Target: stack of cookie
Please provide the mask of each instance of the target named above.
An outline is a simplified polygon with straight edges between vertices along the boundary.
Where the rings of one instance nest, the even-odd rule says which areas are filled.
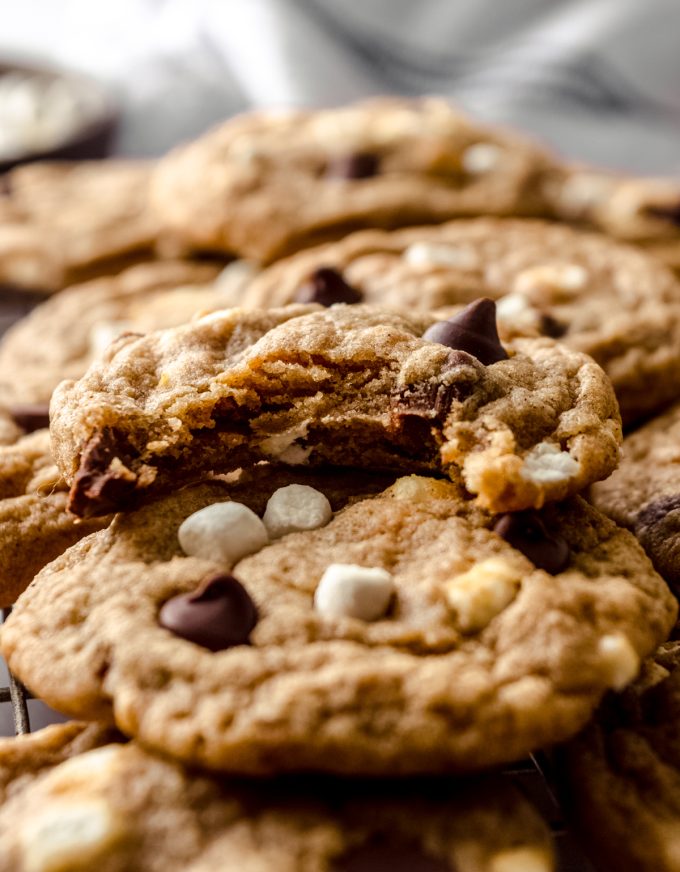
[[[572,739],[590,720],[607,692],[625,691],[555,761],[566,794],[593,811],[577,816],[605,867],[672,870],[679,854],[669,790],[660,825],[648,827],[661,847],[634,851],[616,816],[605,813],[612,755],[601,738],[621,700],[673,697],[671,655],[646,662],[672,632],[678,605],[665,580],[675,583],[677,484],[672,478],[674,409],[627,437],[630,447],[618,472],[623,421],[630,429],[680,397],[680,285],[670,269],[638,247],[534,217],[556,215],[570,173],[533,145],[473,124],[440,101],[378,101],[342,110],[242,118],[159,162],[147,186],[155,236],[194,258],[156,259],[60,292],[11,330],[0,348],[0,555],[2,604],[16,603],[0,642],[10,668],[37,696],[78,721],[0,744],[0,870],[346,870],[383,869],[543,872],[555,868],[549,833],[538,813],[492,769]],[[654,760],[676,741],[666,701],[652,719]]]

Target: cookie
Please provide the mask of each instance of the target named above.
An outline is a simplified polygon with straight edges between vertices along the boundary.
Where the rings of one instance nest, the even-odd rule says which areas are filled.
[[[0,808],[17,793],[22,792],[43,774],[69,759],[112,742],[122,740],[115,729],[105,725],[70,722],[47,727],[37,732],[25,734],[14,738],[0,738]]]
[[[619,469],[607,480],[593,487],[591,499],[598,508],[617,522],[633,531],[649,555],[656,568],[676,590],[680,593],[680,451],[678,447],[680,436],[680,405],[675,406],[628,436],[624,442],[622,461]]]
[[[308,779],[250,782],[212,778],[187,771],[174,762],[151,754],[135,744],[110,744],[72,756],[74,731],[83,725],[71,724],[29,738],[34,746],[57,743],[61,732],[70,746],[66,761],[36,770],[29,758],[13,786],[11,798],[0,808],[0,870],[10,872],[49,872],[101,868],[111,872],[220,872],[251,869],[263,872],[358,872],[381,869],[438,872],[553,872],[554,858],[550,835],[544,822],[507,777],[494,776],[473,781],[421,780],[397,783]],[[0,779],[8,757],[16,756],[20,739],[0,743]]]
[[[678,822],[680,807],[680,641],[670,641],[660,647],[652,659],[646,663],[638,681],[621,694],[607,699],[592,724],[562,750],[558,758],[558,771],[569,816],[583,838],[599,869],[626,872],[676,872],[680,862],[680,844],[678,840]]]
[[[389,98],[369,100],[338,109],[252,113],[234,118],[194,142],[177,149],[161,160],[152,177],[151,200],[162,226],[195,248],[228,252],[266,263],[318,242],[340,238],[353,230],[370,227],[394,227],[425,223],[436,223],[458,216],[485,214],[543,215],[542,179],[552,161],[533,143],[508,132],[486,128],[438,97],[418,100]]]
[[[41,572],[20,599],[2,630],[2,650],[11,669],[44,701],[71,716],[107,720],[162,753],[212,769],[253,774],[314,770],[350,774],[436,773],[473,770],[521,758],[533,750],[563,740],[580,729],[607,688],[623,686],[635,677],[640,662],[670,632],[678,605],[634,539],[578,497],[535,513],[497,516],[482,511],[452,482],[415,476],[402,478],[382,493],[370,494],[375,479],[354,472],[308,475],[259,467],[243,480],[197,484],[133,512],[119,514],[108,528],[81,541]]]
[[[404,314],[365,305],[297,306],[268,310],[218,312],[172,330],[118,339],[79,382],[62,382],[53,395],[51,429],[55,458],[71,486],[71,511],[82,516],[108,512],[144,494],[158,492],[211,471],[223,472],[265,459],[296,465],[331,464],[363,468],[437,472],[463,477],[466,488],[493,511],[516,511],[564,497],[609,474],[618,461],[621,419],[607,375],[587,356],[545,338],[516,339],[501,346],[496,330],[494,302],[478,300],[452,320],[434,323],[430,315]]]
[[[0,445],[0,607],[5,608],[11,605],[40,569],[80,539],[106,525],[110,518],[80,520],[67,512],[68,496],[67,487],[54,465],[50,450],[48,429],[39,429],[34,432],[21,435],[10,444]],[[32,429],[31,422],[46,426],[47,408],[42,410],[43,420],[37,407],[16,407],[14,421],[18,420],[24,429]]]
[[[677,397],[680,391],[680,284],[671,272],[645,253],[601,236],[558,225],[529,220],[481,218],[455,221],[435,227],[421,227],[389,232],[376,230],[354,233],[339,242],[313,248],[272,265],[246,285],[240,304],[248,308],[277,306],[300,301],[339,302],[340,281],[355,292],[354,301],[423,311],[462,305],[482,296],[497,300],[500,336],[524,333],[553,336],[570,347],[590,354],[612,378],[624,421],[630,423]]]
[[[616,238],[642,243],[651,243],[680,240],[680,187],[676,179],[626,176],[587,167],[567,167],[553,175],[547,186],[551,212],[560,220],[593,226]]]
[[[152,261],[129,268],[118,275],[97,279],[68,289],[54,296],[9,330],[0,343],[0,396],[7,402],[48,402],[54,388],[63,379],[81,377],[94,357],[100,354],[120,333],[145,331],[183,323],[201,310],[213,310],[230,304],[235,277],[234,269],[227,270],[224,281],[216,282],[220,269],[215,265],[197,261]]]

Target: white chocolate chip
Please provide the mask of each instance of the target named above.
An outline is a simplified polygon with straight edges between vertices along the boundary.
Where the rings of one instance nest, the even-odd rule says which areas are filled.
[[[305,420],[298,426],[270,436],[260,442],[260,447],[264,453],[284,463],[295,465],[301,465],[305,463],[311,452],[311,448],[296,444],[298,440],[305,438],[309,427],[309,420]]]
[[[474,566],[468,571],[449,580],[444,587],[447,603],[456,616],[456,624],[463,633],[479,632],[514,599],[522,579],[517,570],[504,559],[496,557],[485,560]]]
[[[123,754],[125,746],[114,744],[80,754],[63,762],[50,772],[44,784],[51,792],[62,793],[67,790],[83,786],[87,788],[96,788],[99,781],[110,778]]]
[[[603,636],[600,640],[598,646],[599,653],[608,675],[608,686],[615,690],[621,690],[635,678],[640,668],[640,658],[627,637],[622,632]]]
[[[557,207],[560,217],[571,219],[582,219],[589,216],[599,206],[610,198],[617,184],[617,178],[595,173],[575,173],[566,179],[557,196]]]
[[[384,569],[363,567],[352,564],[331,564],[325,571],[317,587],[314,598],[315,607],[323,616],[333,618],[352,617],[367,621],[376,620],[385,614],[394,591],[394,585],[391,574]]]
[[[501,148],[497,144],[480,142],[469,147],[462,153],[462,165],[464,170],[472,175],[484,174],[496,168],[500,162],[503,153]]]
[[[292,484],[276,490],[269,499],[262,519],[271,540],[279,538],[292,532],[316,529],[326,525],[332,517],[332,510],[326,495],[308,485]]]
[[[561,450],[559,446],[551,443],[543,442],[537,445],[526,455],[521,471],[522,477],[539,484],[557,483],[568,480],[578,474],[581,465],[566,451]]]
[[[96,324],[91,328],[89,338],[90,349],[93,355],[100,356],[109,346],[110,344],[122,334],[126,332],[134,331],[136,327],[132,322],[123,320],[113,320],[109,321],[103,321]]]
[[[476,270],[479,266],[479,260],[477,256],[472,250],[453,245],[422,242],[417,242],[410,245],[404,252],[403,256],[409,265],[421,268],[429,268],[433,266],[441,266],[454,268],[462,270]]]
[[[548,853],[544,850],[533,847],[517,847],[502,851],[491,858],[489,872],[552,872],[553,864]]]
[[[202,557],[230,568],[244,557],[262,549],[268,542],[267,530],[259,517],[245,505],[237,502],[222,502],[210,505],[190,515],[181,525],[178,532],[179,543],[186,555]]]
[[[557,302],[563,300],[570,300],[586,288],[589,276],[587,270],[578,264],[570,263],[547,263],[528,268],[520,272],[513,281],[512,289],[514,293],[525,295],[534,302]]]
[[[497,302],[496,311],[497,319],[515,329],[528,329],[533,330],[537,329],[540,321],[540,314],[523,294],[517,293],[511,293],[500,298]]]
[[[86,872],[95,868],[123,834],[123,827],[106,801],[93,799],[86,802],[58,801],[35,810],[34,814],[27,817],[19,832],[19,841],[22,849],[23,869],[28,872]]]
[[[391,486],[387,492],[391,497],[415,503],[441,499],[455,499],[460,496],[459,489],[451,482],[418,475],[408,475],[400,478]]]

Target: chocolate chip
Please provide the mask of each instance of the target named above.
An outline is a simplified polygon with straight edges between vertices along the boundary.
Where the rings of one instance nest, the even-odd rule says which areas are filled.
[[[375,837],[366,843],[343,854],[333,862],[332,868],[333,872],[453,872],[453,867],[448,863],[425,854],[419,846],[408,843],[404,844],[402,840],[383,836]]]
[[[120,456],[122,447],[111,430],[103,430],[93,436],[85,447],[81,455],[79,468],[74,478],[70,491],[68,509],[72,513],[85,518],[100,516],[121,509],[128,501],[135,489],[137,481],[135,474],[125,466],[125,459]]]
[[[649,503],[639,512],[635,524],[634,532],[657,570],[669,583],[678,595],[680,591],[680,493],[659,498]]]
[[[20,404],[12,405],[8,410],[15,423],[25,431],[29,433],[49,427],[49,403],[36,403],[34,404]]]
[[[558,534],[553,534],[548,531],[539,515],[531,510],[505,514],[499,517],[494,525],[493,530],[532,562],[536,567],[554,575],[564,570],[569,563],[570,549],[565,539]]]
[[[338,156],[330,160],[326,168],[326,174],[328,178],[351,179],[362,179],[377,175],[379,168],[379,156],[369,152],[356,152]]]
[[[308,282],[299,289],[294,299],[299,303],[317,303],[328,308],[337,303],[355,304],[361,302],[363,298],[362,293],[347,283],[341,273],[332,267],[319,267],[310,277]]]
[[[454,401],[462,402],[472,395],[479,381],[481,369],[478,361],[466,352],[452,351],[446,365],[441,372],[442,376],[454,369],[459,368],[455,381],[441,382],[433,379],[423,382],[417,382],[400,389],[392,398],[391,406],[393,414],[400,417],[413,416],[439,422],[444,420]]]
[[[500,342],[497,330],[495,301],[487,298],[483,298],[473,302],[457,315],[449,320],[435,323],[423,335],[424,339],[466,352],[474,356],[485,366],[509,358]]]
[[[662,220],[678,226],[680,226],[680,203],[679,203],[668,206],[653,205],[646,207],[645,212],[648,216]]]
[[[243,585],[231,575],[217,575],[209,578],[194,592],[176,596],[164,603],[159,614],[160,625],[180,637],[215,652],[248,643],[250,633],[257,623],[258,615],[256,607]]]
[[[557,339],[562,337],[568,332],[568,326],[551,315],[544,313],[540,315],[539,330],[542,335]]]

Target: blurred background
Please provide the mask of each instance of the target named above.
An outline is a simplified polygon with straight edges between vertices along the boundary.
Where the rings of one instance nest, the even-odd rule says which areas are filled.
[[[676,47],[680,23],[680,3],[673,0],[419,0],[118,0],[114,3],[94,3],[89,0],[3,0],[0,33],[0,61],[18,60],[63,65],[103,81],[123,109],[115,150],[121,155],[157,155],[231,114],[251,107],[334,104],[377,93],[449,95],[481,118],[511,124],[534,133],[566,156],[646,173],[680,172],[680,53]]]

